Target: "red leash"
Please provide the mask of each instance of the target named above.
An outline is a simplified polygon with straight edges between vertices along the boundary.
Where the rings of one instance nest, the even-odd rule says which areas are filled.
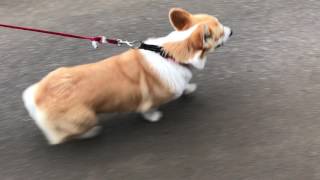
[[[42,33],[49,34],[66,37],[80,39],[88,40],[92,42],[92,46],[96,48],[98,47],[98,43],[102,44],[105,43],[115,44],[119,46],[124,45],[125,45],[131,48],[148,50],[157,53],[161,56],[167,59],[169,59],[175,61],[175,59],[169,55],[169,54],[164,51],[163,47],[158,46],[154,45],[145,44],[144,42],[140,41],[129,41],[118,39],[108,39],[104,36],[86,36],[71,34],[51,31],[39,29],[27,27],[9,25],[5,24],[0,24],[0,27],[2,27],[21,30],[37,32]],[[182,63],[178,63],[184,66],[186,66],[186,65]]]
[[[97,36],[91,37],[87,36],[77,35],[60,32],[56,32],[39,29],[27,27],[17,26],[10,25],[4,24],[0,24],[1,27],[9,28],[14,29],[29,31],[38,32],[42,33],[49,34],[66,37],[80,39],[88,40],[92,42],[92,46],[97,49],[98,43],[102,44],[107,42],[111,44],[115,44],[119,45],[120,41],[117,39],[108,39],[103,36]]]

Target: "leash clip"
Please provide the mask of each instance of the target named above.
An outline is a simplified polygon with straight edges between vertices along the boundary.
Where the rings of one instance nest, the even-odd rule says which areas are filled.
[[[136,41],[138,40],[134,41],[130,41],[119,39],[117,39],[118,43],[117,44],[119,47],[123,45],[124,45],[128,46],[132,48],[136,48],[140,47],[141,43],[141,41]]]

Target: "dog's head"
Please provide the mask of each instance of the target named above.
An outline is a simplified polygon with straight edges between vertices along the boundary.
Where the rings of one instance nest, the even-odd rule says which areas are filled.
[[[172,36],[173,41],[164,44],[164,49],[166,50],[176,58],[180,63],[191,64],[195,67],[199,69],[203,69],[205,65],[207,53],[210,52],[224,44],[232,34],[232,30],[228,27],[221,24],[218,19],[210,15],[204,14],[192,14],[183,9],[179,8],[174,8],[170,10],[169,15],[170,22],[173,27],[176,31],[172,32],[168,37]]]

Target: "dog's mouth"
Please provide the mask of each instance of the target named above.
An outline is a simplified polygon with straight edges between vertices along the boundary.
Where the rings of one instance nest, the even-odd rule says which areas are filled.
[[[218,45],[214,48],[216,49],[219,48],[223,46],[225,42],[227,42],[229,38],[233,35],[233,31],[228,27],[224,26],[223,29],[224,27],[224,32],[225,32],[224,36],[220,38]]]

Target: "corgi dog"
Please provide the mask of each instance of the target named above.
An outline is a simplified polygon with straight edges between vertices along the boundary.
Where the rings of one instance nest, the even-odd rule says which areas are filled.
[[[90,138],[98,134],[101,129],[98,125],[97,114],[115,112],[134,112],[141,113],[144,118],[151,122],[159,121],[163,114],[156,108],[183,95],[193,93],[198,86],[190,82],[192,75],[190,68],[203,69],[206,63],[207,54],[225,43],[232,33],[230,28],[221,24],[216,17],[205,14],[192,14],[182,8],[172,8],[169,13],[169,19],[174,31],[164,37],[147,39],[143,44],[162,48],[162,53],[147,49],[139,48],[131,49],[121,54],[90,64],[59,68],[51,72],[41,80],[27,88],[23,93],[22,97],[26,108],[29,114],[43,133],[48,141],[52,145],[63,143],[72,139]]]

